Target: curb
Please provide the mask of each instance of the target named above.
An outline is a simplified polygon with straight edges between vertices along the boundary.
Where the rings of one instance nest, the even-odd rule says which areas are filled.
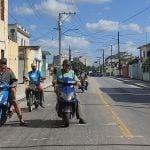
[[[126,82],[126,80],[129,80],[129,84],[131,84],[139,87],[146,88],[150,88],[150,83],[145,81],[139,80],[128,78],[122,78],[110,76],[112,77],[109,77],[120,81]]]

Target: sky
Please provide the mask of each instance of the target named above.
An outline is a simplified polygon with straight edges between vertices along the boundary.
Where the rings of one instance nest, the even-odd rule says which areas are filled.
[[[119,44],[121,52],[126,52],[135,56],[139,56],[139,51],[138,47],[149,43],[150,39],[150,0],[8,0],[9,4],[8,12],[9,18],[9,24],[16,23],[21,25],[30,32],[30,45],[34,45],[41,46],[43,51],[48,51],[52,54],[48,58],[48,62],[52,63],[52,57],[59,54],[59,45],[58,22],[58,17],[61,12],[61,28],[62,32],[61,37],[61,50],[62,54],[68,54],[69,48],[70,47],[72,53],[72,57],[82,56],[88,58],[90,65],[99,58],[97,57],[102,57],[102,50],[104,48],[105,58],[111,55],[111,44],[112,46],[112,53],[113,55],[118,53],[118,31],[119,33]],[[74,14],[67,15],[62,13],[72,13]]]

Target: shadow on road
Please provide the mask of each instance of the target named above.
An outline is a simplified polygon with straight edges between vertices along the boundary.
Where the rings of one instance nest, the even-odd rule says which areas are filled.
[[[64,128],[64,126],[62,120],[42,120],[38,119],[36,120],[25,120],[27,123],[29,125],[25,128]],[[19,122],[20,121],[9,121],[11,122],[7,122],[4,126],[5,126],[20,127]]]

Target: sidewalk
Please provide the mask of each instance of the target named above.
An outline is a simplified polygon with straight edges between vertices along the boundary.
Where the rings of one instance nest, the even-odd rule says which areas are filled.
[[[17,87],[16,98],[17,100],[21,100],[21,99],[25,98],[25,91],[26,85],[24,84],[18,84]],[[47,87],[52,85],[52,78],[50,78],[52,77],[48,78],[44,81],[45,82],[40,84],[44,87],[42,88],[47,88]]]
[[[112,76],[109,78],[113,78],[128,84],[134,85],[139,87],[146,88],[150,88],[150,82],[146,81],[148,82],[140,80],[139,80],[128,78],[116,77]]]

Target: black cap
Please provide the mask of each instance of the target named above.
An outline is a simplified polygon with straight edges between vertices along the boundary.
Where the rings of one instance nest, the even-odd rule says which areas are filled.
[[[70,61],[67,59],[66,58],[63,62],[63,65],[71,65]]]
[[[7,59],[5,58],[1,58],[0,61],[1,64],[7,64]]]

